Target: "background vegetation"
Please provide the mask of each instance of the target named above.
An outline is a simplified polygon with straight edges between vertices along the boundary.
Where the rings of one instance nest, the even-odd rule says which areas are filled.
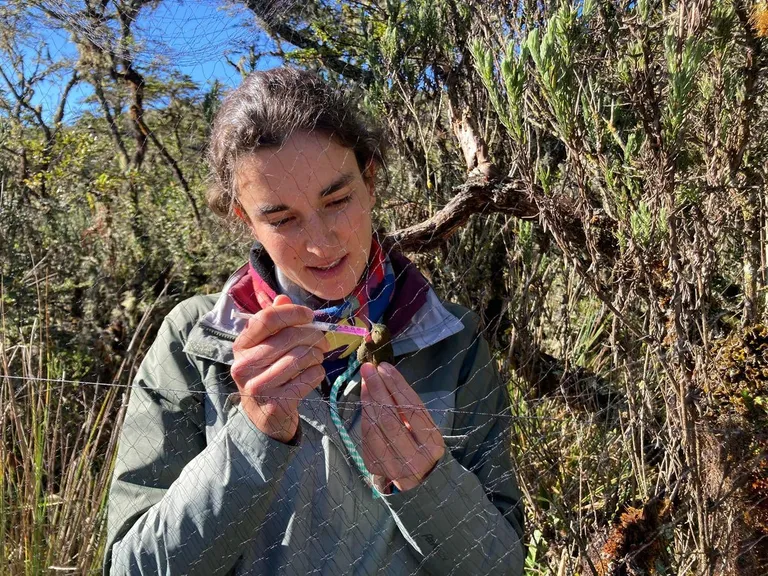
[[[768,308],[766,44],[768,6],[749,0],[551,0],[357,0],[349,2],[246,0],[236,3],[270,39],[227,57],[241,74],[280,61],[320,70],[332,81],[357,93],[364,109],[385,124],[392,144],[379,219],[391,243],[412,255],[442,295],[479,311],[513,398],[516,460],[528,510],[530,574],[768,574]],[[127,386],[161,318],[176,302],[195,293],[216,291],[244,257],[248,241],[215,221],[204,208],[205,166],[202,159],[212,115],[228,86],[196,83],[138,37],[137,29],[171,0],[7,1],[0,8],[0,428],[1,438],[0,571],[15,574],[98,571],[102,545],[105,492]],[[51,44],[51,32],[64,33],[76,50],[69,58]],[[55,87],[57,99],[39,98]]]

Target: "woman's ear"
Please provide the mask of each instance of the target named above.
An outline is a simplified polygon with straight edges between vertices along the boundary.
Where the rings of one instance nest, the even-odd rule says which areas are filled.
[[[250,231],[253,237],[257,239],[255,230],[250,220],[245,211],[238,203],[233,206],[233,211],[235,214]]]
[[[377,167],[376,163],[372,160],[370,160],[362,174],[363,179],[365,183],[372,201],[371,206],[375,205],[376,200],[375,185],[375,178]]]

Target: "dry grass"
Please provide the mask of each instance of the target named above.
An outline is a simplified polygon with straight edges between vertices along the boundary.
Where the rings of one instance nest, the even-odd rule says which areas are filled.
[[[39,291],[39,321],[35,321],[29,334],[8,335],[2,288],[0,281],[0,430],[2,437],[0,479],[0,574],[31,575],[54,573],[90,574],[100,573],[106,523],[106,502],[123,411],[128,399],[129,389],[127,385],[138,363],[134,350],[140,349],[144,342],[139,336],[144,332],[155,305],[148,307],[137,328],[124,361],[110,382],[102,384],[67,380],[66,370],[48,350],[48,315],[45,303],[45,291]]]
[[[0,544],[2,551],[2,573],[28,575],[55,572],[84,574],[99,571],[105,515],[104,506],[115,448],[114,417],[122,395],[121,388],[81,386],[67,381],[64,369],[51,360],[46,351],[46,334],[37,323],[31,333],[12,344],[6,330],[4,310],[0,307],[4,338],[0,342],[0,433],[2,437],[2,466],[0,476]]]

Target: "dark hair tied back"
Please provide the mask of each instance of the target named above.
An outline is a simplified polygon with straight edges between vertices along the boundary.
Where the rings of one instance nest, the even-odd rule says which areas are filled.
[[[361,172],[371,163],[383,165],[383,139],[381,131],[364,117],[347,91],[333,87],[317,73],[284,67],[255,72],[248,76],[241,85],[227,96],[215,116],[207,157],[211,172],[211,185],[208,191],[208,204],[215,213],[224,218],[231,218],[239,204],[235,187],[235,173],[239,159],[263,147],[279,147],[294,133],[300,131],[308,132],[319,131],[333,138],[342,145],[353,150]]]

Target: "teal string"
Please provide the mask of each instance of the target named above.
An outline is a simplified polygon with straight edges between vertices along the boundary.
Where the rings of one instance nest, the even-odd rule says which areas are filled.
[[[371,473],[367,469],[363,460],[351,438],[339,414],[338,407],[338,395],[341,389],[341,386],[349,380],[360,365],[354,353],[350,357],[349,364],[346,370],[336,378],[330,392],[330,411],[332,420],[349,455],[366,481],[372,489],[374,498],[380,498],[380,493],[373,483],[373,478]]]

